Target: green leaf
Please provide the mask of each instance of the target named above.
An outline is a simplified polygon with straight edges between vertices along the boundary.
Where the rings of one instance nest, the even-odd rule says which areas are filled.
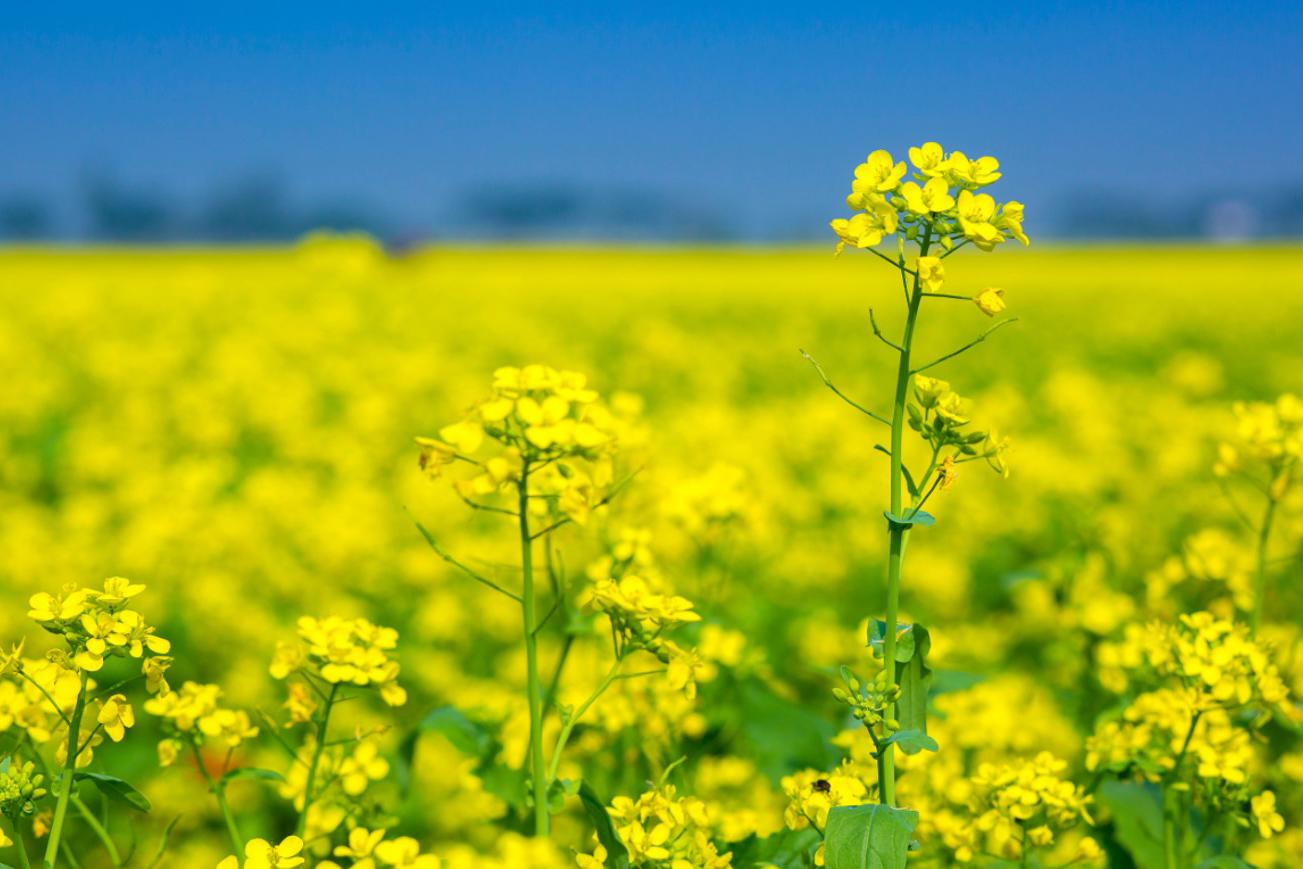
[[[1197,864],[1196,869],[1252,869],[1251,865],[1236,856],[1228,855],[1220,855],[1205,859]]]
[[[902,730],[916,730],[923,734],[927,732],[927,717],[928,699],[931,680],[931,669],[927,666],[926,657],[930,650],[930,635],[925,627],[914,623],[908,631],[912,653],[906,662],[900,663],[901,654],[897,653],[896,679],[901,691],[896,716]]]
[[[783,830],[767,837],[750,836],[729,846],[733,856],[732,865],[740,867],[762,866],[783,869],[808,869],[808,859],[821,840],[817,830],[808,827],[800,831]]]
[[[430,711],[417,727],[421,733],[435,733],[443,736],[458,750],[472,757],[482,757],[492,742],[490,735],[479,725],[472,721],[460,710],[450,705]]]
[[[953,670],[933,670],[930,691],[931,696],[966,690],[986,680],[985,676]]]
[[[119,778],[106,774],[90,772],[77,772],[74,781],[92,781],[106,797],[122,803],[138,811],[149,812],[151,808],[149,800],[140,792],[127,782]]]
[[[829,743],[837,731],[824,717],[813,712],[809,706],[780,696],[759,679],[750,678],[740,684],[735,703],[731,704],[726,714],[737,716],[737,727],[753,758],[762,771],[776,781],[794,768],[808,767],[825,768],[838,763],[840,755]]]
[[[905,869],[911,836],[917,824],[918,813],[875,804],[869,805],[835,807],[830,811],[825,832],[825,862],[827,869]]]
[[[1163,866],[1166,858],[1163,842],[1163,824],[1161,798],[1157,788],[1128,782],[1107,781],[1099,789],[1097,798],[1111,810],[1116,839],[1130,854],[1137,866]]]
[[[556,779],[550,786],[548,792],[548,806],[550,814],[557,814],[564,810],[566,797],[577,795],[582,785],[582,779]]]
[[[920,510],[916,511],[911,510],[902,515],[894,514],[889,511],[884,511],[889,527],[906,531],[915,526],[929,527],[935,524],[935,517],[925,511]]]
[[[605,849],[607,854],[605,864],[608,869],[630,869],[628,851],[616,833],[604,803],[585,781],[579,786],[579,795],[584,808],[594,826],[599,842]]]
[[[411,773],[418,740],[424,733],[434,733],[442,735],[458,750],[479,760],[481,765],[486,765],[495,744],[494,736],[485,728],[473,721],[457,708],[450,706],[435,708],[413,729],[409,731],[399,746],[396,774],[401,788],[405,791],[411,786]]]
[[[936,752],[939,748],[938,744],[935,739],[923,732],[916,730],[902,730],[893,734],[883,741],[883,744],[896,744],[906,755],[912,755],[924,750]]]
[[[915,637],[910,629],[911,625],[897,624],[897,640],[895,652],[895,658],[898,663],[908,662],[913,657],[915,648]],[[871,620],[868,629],[868,644],[873,650],[874,656],[880,658],[884,653],[886,630],[886,623],[881,620]]]
[[[232,780],[243,778],[250,778],[272,782],[284,782],[285,778],[281,773],[271,770],[254,767],[240,767],[228,771],[220,778],[219,783],[224,786]]]

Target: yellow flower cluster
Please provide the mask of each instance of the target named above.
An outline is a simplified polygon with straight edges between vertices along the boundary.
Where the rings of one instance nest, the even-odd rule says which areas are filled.
[[[732,865],[730,852],[720,853],[712,838],[713,824],[706,803],[691,797],[678,797],[674,785],[665,785],[644,793],[636,800],[626,797],[616,797],[608,810],[619,839],[628,851],[629,866],[647,869],[723,869]],[[577,858],[579,869],[604,869],[608,855],[605,847],[599,843],[591,854],[580,854]]]
[[[1261,481],[1273,499],[1279,500],[1290,485],[1296,467],[1303,458],[1303,401],[1291,394],[1285,394],[1273,402],[1238,403],[1233,408],[1237,423],[1233,439],[1221,443],[1214,473],[1223,477],[1241,473],[1252,476],[1259,466],[1266,470],[1266,478]]]
[[[331,685],[351,685],[376,688],[387,706],[402,706],[406,701],[406,691],[397,682],[400,666],[391,654],[397,645],[397,632],[391,628],[377,626],[365,619],[348,619],[332,615],[321,619],[305,616],[297,621],[297,642],[278,643],[270,669],[271,675],[278,680],[297,674],[322,680]]]
[[[478,469],[474,476],[454,481],[454,489],[465,499],[502,493],[525,483],[532,497],[528,509],[540,515],[556,510],[582,524],[601,502],[612,480],[612,459],[618,444],[621,426],[613,413],[586,384],[584,374],[534,364],[522,368],[506,367],[495,370],[491,395],[472,406],[463,419],[440,429],[437,438],[419,437],[420,466],[432,479],[442,476],[447,466],[460,461]],[[486,441],[497,443],[498,452],[487,456],[478,455]]]
[[[625,529],[615,540],[612,547],[589,566],[587,573],[592,582],[581,595],[581,603],[591,611],[603,615],[609,622],[617,658],[634,651],[647,651],[657,656],[667,667],[667,675],[671,685],[691,698],[695,697],[698,678],[707,665],[694,650],[685,649],[666,637],[666,633],[686,624],[701,621],[691,601],[667,590],[649,549],[650,534],[637,529]]]
[[[151,655],[166,655],[170,648],[170,642],[157,635],[154,628],[146,624],[141,614],[126,607],[127,602],[144,591],[145,587],[120,577],[106,579],[102,590],[69,586],[58,594],[38,593],[30,598],[28,616],[47,631],[65,639],[69,645],[73,663],[80,671],[97,672],[103,667],[106,658],[112,656],[142,658],[147,651]]]
[[[1009,475],[1005,457],[1009,447],[1008,439],[1000,436],[994,429],[986,431],[965,430],[971,423],[971,403],[953,390],[947,381],[916,374],[906,408],[908,424],[926,439],[933,449],[934,458],[945,448],[954,448],[950,455],[944,456],[942,484],[947,485],[947,473],[953,480],[954,464],[984,458],[992,469],[1004,476]]]
[[[1121,774],[1134,773],[1154,783],[1172,774],[1176,767],[1188,761],[1198,777],[1215,786],[1237,787],[1246,783],[1253,754],[1249,733],[1236,725],[1226,710],[1201,708],[1199,694],[1189,687],[1159,689],[1139,695],[1122,713],[1120,719],[1101,722],[1087,742],[1086,767],[1091,770],[1110,770]]]
[[[870,768],[847,761],[836,769],[827,773],[816,770],[804,770],[785,777],[780,782],[788,801],[783,820],[789,829],[799,830],[811,827],[821,832],[825,829],[830,810],[835,807],[868,803],[876,786],[876,777]]]
[[[406,869],[441,869],[442,863],[439,858],[431,854],[423,853],[419,842],[413,838],[404,836],[386,840],[386,829],[369,830],[363,827],[356,827],[349,831],[346,843],[335,847],[333,853],[335,857],[347,858],[351,861],[348,865],[354,869],[373,869],[377,867],[402,867]],[[331,859],[315,863],[317,869],[341,869],[342,864]]]
[[[23,762],[11,758],[6,761],[7,768],[0,772],[0,814],[13,821],[33,815],[36,810],[36,802],[47,793],[44,783],[44,776],[36,772],[35,764],[31,761]]]
[[[1277,707],[1288,698],[1288,690],[1264,647],[1249,637],[1247,628],[1202,611],[1183,615],[1174,623],[1154,622],[1144,627],[1129,626],[1121,642],[1101,644],[1097,653],[1104,683],[1118,690],[1130,681],[1152,685],[1169,681],[1190,689],[1195,709],[1204,710],[1256,704],[1265,707]]]
[[[834,219],[830,225],[839,238],[838,251],[848,244],[861,249],[876,246],[886,237],[900,232],[908,239],[927,237],[949,250],[962,239],[987,252],[1012,237],[1027,245],[1028,240],[1022,228],[1024,207],[1014,200],[999,205],[990,194],[975,192],[1001,178],[996,158],[988,156],[972,159],[959,150],[946,154],[939,143],[929,142],[909,150],[909,159],[914,168],[913,180],[904,180],[908,170],[905,161],[895,161],[888,151],[880,149],[869,154],[865,162],[856,167],[847,206],[858,213],[848,219]]]
[[[981,764],[972,778],[973,792],[969,801],[978,840],[985,841],[984,852],[1017,860],[1027,849],[1052,847],[1056,836],[1082,823],[1093,824],[1088,808],[1091,801],[1082,788],[1064,776],[1067,763],[1046,752],[1041,752],[1032,759],[1002,764]]]
[[[215,739],[227,750],[237,748],[245,742],[256,738],[260,730],[251,723],[245,710],[220,707],[219,702],[222,695],[222,689],[214,684],[203,684],[187,681],[178,690],[160,694],[146,701],[144,708],[147,713],[164,720],[171,735],[159,743],[158,751],[160,762],[164,767],[173,764],[184,745],[201,743],[204,738]]]

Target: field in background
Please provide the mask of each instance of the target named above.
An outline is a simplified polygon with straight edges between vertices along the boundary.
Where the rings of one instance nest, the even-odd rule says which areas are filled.
[[[740,758],[745,775],[683,783],[771,828],[781,824],[780,774],[837,760],[828,673],[840,663],[866,659],[862,625],[882,597],[884,432],[834,399],[797,351],[806,348],[845,392],[879,410],[890,359],[868,329],[871,305],[884,325],[897,323],[901,290],[880,263],[824,250],[684,250],[428,249],[392,259],[364,240],[312,240],[290,250],[0,250],[0,579],[11,602],[39,590],[121,574],[150,587],[146,609],[176,646],[175,678],[221,682],[232,702],[278,708],[280,687],[266,676],[272,650],[301,613],[363,615],[398,629],[408,702],[389,743],[431,708],[450,703],[489,721],[519,717],[518,614],[435,559],[413,527],[414,515],[449,548],[484,566],[510,561],[511,533],[420,476],[412,436],[432,433],[485,392],[494,367],[536,362],[584,371],[602,393],[630,392],[642,402],[641,474],[610,514],[566,541],[571,573],[578,577],[608,528],[647,527],[668,579],[700,608],[710,629],[701,644],[720,671],[694,705],[630,695],[603,725],[615,740],[628,721],[639,721],[643,763],[605,770],[603,794],[637,794],[643,777],[682,754]],[[1082,688],[1093,645],[1131,621],[1177,612],[1177,601],[1147,597],[1145,577],[1202,534],[1239,535],[1210,473],[1217,438],[1231,426],[1231,402],[1303,391],[1303,248],[1100,247],[960,254],[947,261],[949,292],[1001,286],[1018,322],[969,354],[954,388],[975,399],[978,424],[996,426],[1014,442],[1007,481],[973,463],[933,507],[943,527],[911,539],[905,612],[933,627],[938,667],[961,681],[1002,673],[992,684],[1043,714],[1001,721],[1006,705],[973,701],[963,727],[1024,729],[1027,749],[1049,747],[1077,762],[1101,698]],[[426,739],[416,757],[420,800],[406,803],[407,824],[429,840],[490,840],[505,806],[441,741]],[[206,796],[183,768],[158,772],[149,739],[124,742],[146,792],[196,826],[210,822]],[[969,303],[953,304],[945,331],[921,335],[925,356],[940,355],[990,324]],[[1303,606],[1298,583],[1281,580],[1270,619],[1297,625]],[[0,608],[0,638],[29,632],[22,606]],[[1300,516],[1285,515],[1279,540],[1303,539]],[[1226,588],[1210,581],[1194,598],[1215,607]],[[1303,690],[1303,666],[1281,660],[1293,690]],[[575,685],[594,676],[581,653]],[[559,641],[543,637],[545,661]]]

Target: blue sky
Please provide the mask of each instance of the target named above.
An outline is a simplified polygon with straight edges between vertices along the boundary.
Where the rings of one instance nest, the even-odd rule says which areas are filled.
[[[19,189],[67,197],[87,167],[108,168],[124,181],[194,196],[250,171],[280,171],[296,197],[357,197],[417,227],[434,220],[468,189],[549,184],[650,191],[705,204],[755,232],[788,231],[836,214],[854,164],[875,146],[897,150],[928,137],[972,153],[994,153],[1005,165],[1004,193],[1027,201],[1029,217],[1080,191],[1127,191],[1167,198],[1192,190],[1256,190],[1303,182],[1303,3],[974,4],[747,4],[234,3],[202,10],[198,4],[68,4],[8,8],[0,21],[0,192]]]

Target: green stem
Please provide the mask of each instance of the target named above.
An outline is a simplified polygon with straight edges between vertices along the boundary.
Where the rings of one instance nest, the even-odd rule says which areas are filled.
[[[73,712],[69,722],[68,733],[67,757],[60,779],[60,790],[43,862],[45,869],[53,869],[57,859],[70,797],[73,786],[78,753],[77,745],[82,717],[85,710],[88,675],[85,670],[80,673],[80,685]]]
[[[1258,536],[1256,573],[1253,591],[1253,606],[1250,623],[1251,635],[1256,636],[1261,623],[1261,616],[1266,587],[1267,557],[1270,536],[1277,506],[1277,501],[1269,496]]]
[[[301,839],[305,833],[308,814],[314,800],[315,779],[325,745],[329,719],[336,697],[339,685],[332,683],[318,725],[316,733],[316,743],[312,759],[308,769],[304,794],[304,806],[297,823],[297,834]]]
[[[111,865],[116,869],[122,865],[121,858],[116,846],[104,825],[98,820],[88,806],[78,796],[73,796],[71,800],[72,804],[103,845],[109,857]]]
[[[17,821],[11,819],[14,845],[18,851],[21,865],[21,869],[31,869],[31,864],[23,837]]]
[[[602,681],[589,697],[568,717],[556,741],[547,775],[547,782],[549,786],[556,779],[562,753],[574,728],[585,713],[592,705],[609,687],[617,678],[623,659],[617,659]]]
[[[539,675],[536,629],[536,599],[532,563],[533,555],[528,513],[528,481],[529,467],[526,462],[518,486],[519,522],[522,575],[522,613],[527,669],[527,697],[529,717],[531,779],[533,788],[534,814],[534,832],[537,837],[547,837],[550,833],[550,818],[547,801],[547,782],[543,749],[542,705],[543,699]]]
[[[910,362],[915,327],[922,298],[919,279],[915,272],[900,349],[891,423],[890,508],[893,516],[900,516],[903,504],[903,439],[908,391],[911,377]],[[893,689],[895,685],[895,658],[899,601],[905,542],[907,530],[893,522],[889,527],[890,536],[887,569],[887,598],[883,661]],[[893,745],[887,744],[881,751],[882,780],[879,785],[883,805],[896,806]],[[926,256],[931,235],[925,237],[920,247],[920,256]],[[895,719],[895,703],[887,708],[887,718]]]
[[[214,796],[223,815],[229,837],[236,855],[244,855],[244,842],[225,796],[225,788],[215,781],[208,771],[199,748],[198,741],[192,739],[190,743],[193,755],[198,769]],[[305,820],[308,806],[306,792],[305,794],[305,806],[303,816]]]
[[[1179,793],[1169,784],[1165,784],[1162,789],[1163,799],[1163,833],[1165,869],[1182,869],[1183,863],[1183,857],[1181,849],[1179,823],[1178,816],[1180,812],[1181,802]]]

